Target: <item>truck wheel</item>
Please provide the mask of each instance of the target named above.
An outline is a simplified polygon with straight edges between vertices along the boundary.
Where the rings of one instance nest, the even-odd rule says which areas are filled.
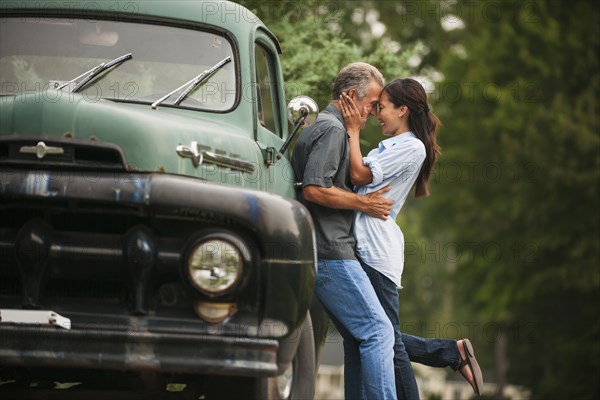
[[[293,360],[287,370],[280,376],[268,379],[268,398],[276,400],[311,400],[314,398],[316,374],[315,349],[312,322],[308,313],[301,330],[300,342]]]
[[[248,377],[233,379],[225,377],[219,377],[211,378],[209,385],[203,388],[204,398],[210,400],[250,399],[255,400],[312,400],[314,396],[316,375],[315,349],[311,317],[307,315],[301,331],[300,340],[294,357],[288,369],[280,376],[269,378],[252,378]]]

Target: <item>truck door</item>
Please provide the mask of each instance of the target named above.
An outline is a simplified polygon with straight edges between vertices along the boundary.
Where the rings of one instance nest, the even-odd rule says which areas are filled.
[[[256,70],[256,96],[255,115],[258,120],[257,129],[257,144],[263,150],[267,163],[261,171],[261,189],[288,197],[295,198],[293,186],[293,171],[287,154],[277,160],[276,153],[281,147],[288,134],[287,123],[285,112],[285,99],[282,75],[276,48],[271,39],[264,32],[258,31],[254,47]]]

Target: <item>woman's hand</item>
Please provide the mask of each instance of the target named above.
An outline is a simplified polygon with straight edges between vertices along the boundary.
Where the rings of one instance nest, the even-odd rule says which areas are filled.
[[[357,139],[358,141],[360,130],[365,126],[368,116],[366,109],[359,111],[354,102],[346,93],[342,93],[339,98],[339,103],[345,123],[347,132],[352,139]]]
[[[369,167],[363,165],[363,159],[360,147],[359,139],[360,131],[364,126],[369,115],[364,107],[362,115],[351,98],[344,93],[341,94],[339,102],[341,111],[345,121],[347,134],[349,135],[350,175],[351,183],[355,185],[363,185],[371,183],[373,179],[372,173]]]

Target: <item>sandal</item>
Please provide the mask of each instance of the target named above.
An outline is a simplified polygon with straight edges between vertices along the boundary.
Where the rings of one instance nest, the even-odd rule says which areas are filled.
[[[463,376],[471,385],[476,395],[480,395],[483,387],[483,383],[482,372],[477,361],[475,357],[473,348],[471,343],[469,339],[463,339],[461,341],[466,355],[466,359],[461,359],[458,369]],[[470,368],[472,375],[473,382],[469,381],[466,374],[463,372],[463,368],[467,366]]]

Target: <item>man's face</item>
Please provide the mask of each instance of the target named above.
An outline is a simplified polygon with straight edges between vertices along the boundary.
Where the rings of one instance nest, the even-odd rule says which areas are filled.
[[[357,107],[362,113],[364,107],[368,115],[372,116],[376,116],[376,108],[382,88],[375,80],[371,80],[367,88],[366,96],[362,99],[358,101],[358,96],[354,96],[354,100]]]

